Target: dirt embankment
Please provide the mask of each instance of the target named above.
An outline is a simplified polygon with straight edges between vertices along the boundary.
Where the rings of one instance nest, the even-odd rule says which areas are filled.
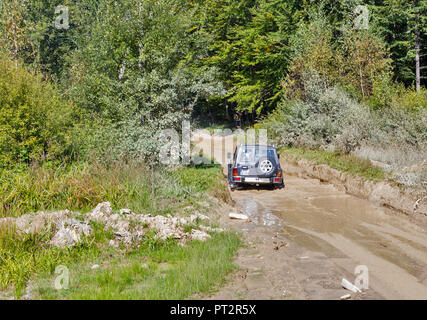
[[[427,215],[427,197],[420,198],[414,195],[409,191],[404,190],[393,182],[385,181],[371,181],[354,175],[349,173],[339,171],[323,164],[316,164],[304,159],[298,159],[289,155],[284,155],[281,160],[281,164],[284,171],[289,174],[293,174],[305,178],[315,178],[321,181],[332,184],[337,188],[347,193],[376,203],[382,206],[388,207],[405,213],[409,215]]]

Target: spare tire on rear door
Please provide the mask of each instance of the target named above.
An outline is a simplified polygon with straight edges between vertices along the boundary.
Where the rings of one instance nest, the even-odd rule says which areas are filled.
[[[273,174],[273,173],[276,169],[276,165],[274,159],[267,157],[261,157],[258,161],[255,166],[257,170],[257,174],[263,176],[269,176]]]

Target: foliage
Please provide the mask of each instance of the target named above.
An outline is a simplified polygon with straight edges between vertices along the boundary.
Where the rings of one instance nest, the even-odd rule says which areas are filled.
[[[292,46],[294,50],[294,58],[290,68],[290,71],[283,84],[288,98],[298,98],[302,95],[306,85],[303,81],[305,72],[316,72],[326,80],[326,85],[340,84],[360,98],[370,97],[376,93],[377,87],[385,82],[387,86],[391,86],[390,75],[390,63],[387,52],[381,40],[368,31],[348,29],[343,29],[339,42],[334,42],[334,31],[322,13],[315,13],[310,23],[301,25],[292,40]]]
[[[332,147],[347,153],[352,152],[365,143],[373,143],[384,146],[392,144],[400,145],[407,145],[423,149],[426,140],[426,112],[425,108],[420,109],[416,114],[412,114],[398,108],[387,110],[372,111],[367,107],[351,98],[345,91],[336,86],[328,86],[325,80],[318,75],[305,74],[306,90],[302,101],[283,101],[281,107],[274,112],[264,124],[271,130],[272,138],[277,137],[281,144],[303,146],[314,148],[325,148]]]
[[[193,1],[179,0],[3,0],[0,15],[0,216],[18,216],[31,211],[60,209],[89,210],[100,201],[110,201],[115,208],[127,207],[141,213],[172,214],[190,205],[199,210],[198,201],[208,193],[224,200],[228,197],[219,168],[165,168],[155,164],[161,142],[158,138],[162,129],[180,129],[183,120],[208,118],[211,125],[216,116],[226,120],[239,110],[251,116],[271,113],[260,126],[268,128],[271,138],[282,145],[318,149],[296,153],[372,179],[383,178],[384,172],[353,156],[387,162],[393,169],[411,165],[417,166],[427,157],[427,92],[424,87],[417,93],[413,86],[415,75],[415,39],[419,35],[421,46],[425,48],[427,39],[427,0],[319,0],[197,0]],[[128,266],[117,265],[89,276],[77,273],[80,283],[62,297],[95,298],[186,298],[196,291],[206,291],[231,268],[230,259],[236,248],[235,238],[226,236],[185,249],[165,243],[155,250],[156,245],[150,237],[140,254],[152,257],[148,270],[143,270],[127,255]],[[77,260],[80,267],[83,258],[94,258],[104,254],[94,245],[61,251],[43,247],[41,238],[14,239],[10,234],[0,234],[0,287],[14,286],[19,297],[33,272],[51,273],[55,265]],[[369,30],[354,30],[355,6],[366,3],[370,12]],[[54,26],[57,5],[68,6],[70,14],[69,28],[59,29]],[[426,175],[410,176],[404,172],[398,178],[409,185],[420,185]],[[156,270],[163,258],[177,263],[165,274]],[[96,291],[97,284],[116,287],[114,292]],[[42,297],[58,297],[58,293],[44,290]],[[147,279],[152,279],[146,291],[141,282]],[[110,271],[118,273],[110,278]]]
[[[222,173],[219,167],[177,168],[171,171],[159,170],[155,172],[155,199],[151,191],[151,175],[146,166],[136,164],[126,165],[119,163],[107,167],[93,164],[88,165],[74,166],[66,168],[34,168],[28,172],[25,167],[0,171],[0,217],[20,216],[31,211],[61,209],[88,211],[101,201],[110,201],[116,210],[129,207],[133,212],[149,214],[190,214],[196,210],[203,212],[208,209],[197,202],[205,201],[209,194],[216,195],[221,191],[226,194],[226,186],[222,181]],[[94,228],[95,234],[79,245],[69,249],[53,248],[45,243],[53,234],[28,235],[18,236],[14,230],[10,230],[2,224],[0,228],[0,290],[14,288],[14,294],[18,297],[25,293],[27,281],[34,278],[34,274],[48,276],[53,274],[57,265],[79,265],[78,270],[89,261],[96,259],[101,263],[117,257],[120,266],[115,265],[113,269],[118,270],[127,261],[133,261],[132,252],[124,252],[113,249],[107,245],[112,236],[102,227]],[[184,269],[188,267],[192,270],[198,265],[203,264],[202,278],[206,276],[203,272],[208,272],[212,275],[207,277],[201,290],[205,291],[211,288],[214,282],[221,280],[225,273],[231,270],[231,260],[239,242],[235,235],[226,233],[204,244],[193,244],[191,249],[183,249],[175,243],[165,244],[160,243],[152,248],[153,240],[148,234],[143,248],[133,254],[142,255],[148,254],[155,259],[152,266],[162,263],[164,259],[178,263]],[[186,285],[182,280],[180,293],[186,297],[193,293],[194,285]],[[116,298],[128,296],[124,293],[116,292]],[[209,255],[215,260],[199,260]],[[195,278],[200,280],[200,269]],[[191,205],[190,212],[183,210]],[[223,254],[217,255],[220,247]],[[171,298],[174,293],[170,292]]]
[[[245,110],[260,113],[263,109],[270,110],[277,100],[277,95],[280,90],[279,82],[283,77],[289,61],[290,48],[288,43],[289,37],[293,32],[295,19],[292,4],[281,1],[248,1],[239,2],[215,1],[204,1],[200,15],[204,18],[201,22],[203,31],[212,34],[214,38],[211,48],[212,54],[206,59],[207,63],[220,69],[222,74],[222,78],[229,89],[228,102],[236,106],[236,110]]]
[[[91,24],[90,36],[81,37],[77,39],[78,47],[70,58],[71,70],[68,84],[70,96],[82,110],[97,122],[102,118],[105,124],[100,123],[101,127],[94,127],[94,131],[110,131],[114,139],[114,147],[107,151],[120,157],[150,157],[158,152],[159,144],[156,138],[161,129],[180,129],[183,120],[188,120],[196,104],[214,94],[219,95],[223,94],[222,86],[215,78],[215,70],[208,68],[197,70],[191,68],[192,61],[198,59],[191,49],[194,45],[198,47],[204,40],[196,33],[189,32],[190,25],[185,12],[171,1],[145,2],[123,1],[119,3],[112,1],[103,1],[104,6],[98,9],[97,13],[101,18]],[[97,149],[95,145],[90,145],[87,150]],[[132,10],[135,5],[139,10]]]
[[[0,14],[0,29],[1,33],[0,40],[1,48],[12,57],[18,64],[18,59],[23,58],[29,59],[33,58],[34,59],[36,55],[36,45],[32,36],[32,31],[34,30],[34,26],[28,19],[30,1],[26,0],[22,1],[14,0],[6,0],[1,3]]]
[[[372,12],[372,26],[381,37],[390,51],[395,79],[408,85],[412,84],[415,79],[415,33],[418,32],[421,37],[421,47],[425,48],[427,44],[427,1],[423,0],[412,0],[408,1],[398,0],[386,0],[379,2],[376,1],[369,7]]]
[[[17,65],[8,58],[0,57],[0,166],[6,166],[15,161],[28,163],[34,161],[50,161],[70,155],[70,132],[72,112],[72,106],[68,101],[64,100],[54,87],[43,79],[41,74],[27,70],[21,63]]]

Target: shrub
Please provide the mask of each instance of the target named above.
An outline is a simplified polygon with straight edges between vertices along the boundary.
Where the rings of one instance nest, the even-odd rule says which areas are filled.
[[[389,165],[391,170],[400,170],[406,167],[417,165],[420,169],[414,172],[404,172],[396,176],[396,180],[406,185],[420,185],[425,176],[425,166],[419,166],[427,157],[427,112],[425,108],[420,108],[416,111],[409,112],[407,108],[390,107],[373,110],[353,98],[341,88],[337,86],[328,86],[323,78],[316,74],[304,74],[306,86],[302,100],[292,101],[284,100],[273,114],[261,125],[268,130],[270,138],[280,145],[289,146],[307,147],[313,149],[334,150],[348,154],[353,153],[363,158],[383,162]]]
[[[306,81],[306,88],[303,100],[291,102],[285,100],[274,115],[267,120],[267,126],[271,133],[273,138],[277,137],[280,144],[290,146],[294,145],[315,148],[335,148],[345,152],[349,153],[359,147],[363,141],[369,138],[369,131],[372,126],[370,114],[369,110],[348,96],[342,89],[335,87],[324,89],[327,85],[321,77],[315,74],[310,77]]]
[[[14,162],[28,162],[42,160],[53,160],[70,155],[70,142],[69,129],[71,125],[71,107],[69,103],[63,100],[55,88],[44,80],[41,75],[31,71],[3,56],[0,60],[0,166],[4,166]]]

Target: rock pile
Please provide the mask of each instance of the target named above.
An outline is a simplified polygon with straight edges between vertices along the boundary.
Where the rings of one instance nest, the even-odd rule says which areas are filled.
[[[192,231],[185,232],[186,226],[193,225],[196,221],[200,222],[210,220],[209,217],[199,214],[194,214],[187,218],[181,218],[169,216],[157,216],[137,214],[128,209],[123,209],[118,213],[114,213],[109,202],[104,202],[99,204],[89,213],[85,215],[67,210],[49,213],[43,212],[29,214],[16,218],[4,218],[0,219],[0,227],[5,226],[11,227],[19,234],[38,234],[44,232],[50,232],[54,235],[50,240],[50,244],[57,247],[71,247],[80,242],[86,237],[92,235],[94,231],[91,225],[94,222],[104,225],[104,230],[113,232],[115,238],[109,241],[110,246],[118,247],[121,243],[127,246],[140,243],[144,238],[144,235],[151,230],[155,230],[155,238],[163,240],[170,238],[176,239],[182,243],[193,240],[205,241],[210,238],[209,232],[222,232],[223,230],[200,225],[198,229],[188,228]]]

